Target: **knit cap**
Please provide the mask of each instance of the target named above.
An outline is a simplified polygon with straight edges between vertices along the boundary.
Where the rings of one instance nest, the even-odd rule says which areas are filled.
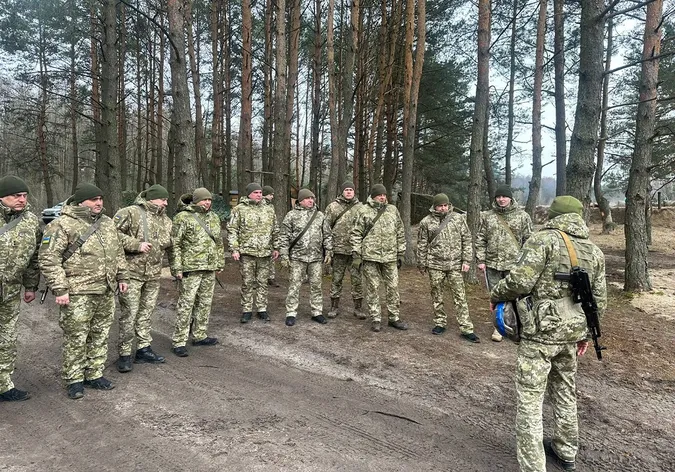
[[[297,201],[300,202],[307,198],[314,197],[315,197],[314,193],[310,190],[304,188],[299,190],[298,195]]]
[[[192,196],[192,203],[195,204],[208,199],[212,199],[212,195],[210,191],[205,188],[201,187],[194,190]]]
[[[154,184],[143,192],[143,197],[148,201],[152,200],[169,198],[169,194],[166,188],[159,184]]]
[[[498,186],[495,192],[495,198],[500,196],[507,197],[512,199],[513,197],[512,190],[510,186],[504,184],[499,186]]]
[[[575,213],[582,216],[583,212],[583,205],[577,198],[567,195],[563,196],[559,196],[554,199],[549,209],[548,218],[551,219],[564,214],[571,213]]]
[[[375,184],[372,188],[370,192],[370,197],[373,198],[380,195],[386,195],[387,191],[385,186],[381,184]]]
[[[79,204],[86,200],[92,199],[96,197],[103,196],[102,190],[96,186],[92,184],[86,183],[80,183],[76,188],[75,192],[71,198],[71,203]]]
[[[29,192],[28,187],[24,180],[18,177],[12,175],[8,175],[0,179],[0,198],[19,193]]]

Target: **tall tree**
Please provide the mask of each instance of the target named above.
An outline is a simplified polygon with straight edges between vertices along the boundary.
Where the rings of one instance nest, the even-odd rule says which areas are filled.
[[[285,0],[277,0],[275,9],[276,19],[276,82],[274,102],[274,157],[272,166],[275,194],[274,205],[278,217],[283,218],[289,208],[289,186],[290,156],[286,151],[287,147],[285,142],[286,130],[287,71],[286,4]]]
[[[238,176],[237,185],[240,197],[244,195],[244,191],[249,179],[249,174],[245,173],[247,169],[253,171],[252,152],[252,46],[251,38],[252,22],[251,4],[250,0],[242,0],[242,51],[241,84],[242,89],[241,96],[241,108],[238,139],[237,146],[237,168]]]
[[[565,98],[565,61],[564,0],[554,0],[554,50],[555,116],[556,158],[556,195],[564,195],[566,191],[566,162],[567,158],[566,141],[566,121]]]

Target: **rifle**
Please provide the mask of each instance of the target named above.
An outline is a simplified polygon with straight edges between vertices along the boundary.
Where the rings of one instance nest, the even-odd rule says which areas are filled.
[[[41,305],[44,304],[47,295],[48,289],[46,288],[41,291],[40,303]]]
[[[572,290],[572,295],[574,303],[581,303],[582,308],[586,317],[588,328],[591,334],[598,361],[602,359],[602,351],[607,348],[600,345],[598,339],[601,335],[597,305],[594,299],[588,274],[582,267],[574,266],[569,274],[563,273],[555,273],[555,279],[558,280],[568,281]]]

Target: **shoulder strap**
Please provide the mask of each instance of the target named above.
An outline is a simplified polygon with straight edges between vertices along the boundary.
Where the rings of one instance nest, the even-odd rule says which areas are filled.
[[[439,234],[443,231],[450,221],[452,213],[450,212],[449,212],[432,234],[432,236],[429,241],[429,244],[431,244]]]
[[[143,240],[144,242],[148,242],[148,230],[147,213],[145,209],[142,205],[138,205],[139,211],[140,209],[141,218],[143,226]]]
[[[330,226],[332,230],[337,223],[340,218],[347,213],[350,209],[354,207],[355,203],[349,203],[345,209],[339,214],[338,215],[331,225]]]
[[[102,223],[103,218],[99,218],[75,241],[68,246],[64,252],[62,256],[62,262],[67,261],[100,227]]]
[[[577,256],[576,251],[568,235],[564,231],[557,230],[562,237],[566,246],[569,256],[572,268],[577,267],[578,265],[578,260]]]
[[[362,239],[365,239],[366,237],[373,228],[380,217],[382,215],[386,212],[387,206],[383,206],[378,212],[374,219],[372,220],[371,225],[367,228],[362,237]]]
[[[506,221],[503,217],[503,216],[497,213],[495,213],[496,216],[501,225],[504,227],[511,236],[518,246],[519,248],[521,245],[521,241],[518,240],[513,232],[513,231]]]
[[[5,233],[9,231],[18,225],[18,224],[22,219],[24,217],[25,213],[21,213],[18,217],[5,224],[1,227],[0,228],[0,236]]]
[[[289,255],[293,248],[306,232],[307,231],[318,214],[319,213],[318,208],[311,217],[308,222],[302,230],[294,239],[290,244],[289,247]]]
[[[216,238],[212,232],[209,228],[195,213],[190,213],[193,217],[205,231],[214,242],[216,242]]]

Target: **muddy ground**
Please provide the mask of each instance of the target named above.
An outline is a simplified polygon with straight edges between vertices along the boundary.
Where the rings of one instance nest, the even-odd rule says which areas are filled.
[[[190,357],[178,358],[169,352],[177,289],[167,274],[162,281],[162,292],[156,318],[153,348],[168,357],[162,366],[136,365],[132,373],[120,374],[114,369],[116,329],[112,329],[107,375],[117,386],[110,392],[88,391],[81,401],[68,400],[59,380],[61,330],[52,296],[44,305],[23,306],[20,322],[19,353],[14,383],[33,392],[32,400],[15,404],[0,403],[0,471],[91,470],[368,471],[517,471],[514,432],[514,380],[515,344],[490,342],[491,327],[486,292],[480,285],[468,287],[471,312],[481,344],[470,344],[460,339],[453,315],[444,336],[434,336],[427,280],[412,267],[403,269],[401,280],[402,315],[412,328],[404,333],[389,328],[380,333],[369,332],[369,322],[358,321],[350,314],[351,300],[343,298],[343,313],[324,327],[310,321],[305,288],[297,326],[288,329],[282,322],[287,275],[279,271],[280,288],[270,289],[271,323],[239,324],[239,272],[232,262],[220,276],[225,288],[216,288],[209,334],[222,340],[216,347],[190,347]],[[675,241],[668,226],[654,228],[654,245],[650,253],[654,292],[632,298],[621,291],[623,264],[623,229],[605,237],[594,224],[591,237],[606,251],[611,305],[603,321],[604,361],[599,363],[591,352],[579,361],[578,389],[581,442],[578,471],[675,471],[675,316],[672,308],[675,291]],[[551,410],[545,407],[545,433],[550,434]],[[328,293],[329,278],[324,278],[324,293]]]

